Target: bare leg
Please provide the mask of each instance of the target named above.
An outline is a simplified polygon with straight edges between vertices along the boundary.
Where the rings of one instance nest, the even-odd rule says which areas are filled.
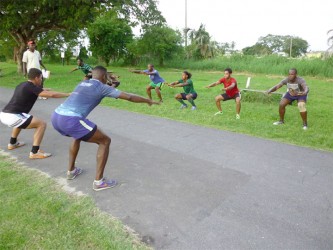
[[[307,125],[307,111],[303,112],[300,112],[301,118],[302,116],[303,124],[306,125]]]
[[[97,129],[93,136],[86,142],[89,142],[98,144],[98,147],[96,161],[97,159],[96,173],[95,180],[101,180],[103,177],[104,170],[108,159],[109,154],[109,150],[111,142],[111,138],[104,134],[101,130]]]
[[[239,114],[240,114],[241,106],[241,99],[242,98],[238,97],[235,99],[236,103],[236,113]]]
[[[287,99],[284,98],[280,101],[279,108],[280,121],[284,121],[285,109],[285,107],[291,102]]]
[[[34,129],[36,129],[34,133],[33,140],[33,146],[40,146],[42,140],[46,129],[46,123],[42,120],[35,117],[34,116],[31,122],[27,128],[28,129],[36,128]]]
[[[216,105],[219,111],[222,112],[221,103],[222,100],[223,102],[224,98],[220,95],[218,96],[216,96],[215,99]]]
[[[13,128],[12,130],[11,137],[13,138],[17,138],[21,131],[21,129],[19,128]]]
[[[155,90],[160,101],[162,101],[162,96],[161,95],[160,88],[158,87],[156,87]]]
[[[75,167],[75,161],[77,157],[80,148],[80,144],[81,140],[78,140],[74,139],[71,144],[70,146],[69,153],[69,162],[68,171],[73,171]]]
[[[146,88],[146,91],[148,95],[149,99],[151,99],[152,101],[151,90],[152,88],[149,84]]]

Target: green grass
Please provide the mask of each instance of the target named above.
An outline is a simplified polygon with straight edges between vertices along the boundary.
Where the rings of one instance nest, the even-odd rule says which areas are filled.
[[[228,101],[221,104],[225,114],[217,117],[212,115],[217,111],[215,106],[214,97],[220,93],[221,86],[209,89],[203,87],[223,77],[223,71],[205,71],[188,69],[193,75],[193,79],[198,98],[195,102],[199,109],[193,113],[189,110],[179,110],[179,104],[174,98],[175,94],[181,92],[182,88],[175,88],[163,87],[162,92],[164,101],[162,105],[148,107],[144,104],[136,104],[120,100],[105,98],[101,104],[116,108],[151,115],[198,125],[260,137],[296,145],[331,151],[333,151],[333,79],[299,75],[305,78],[310,88],[310,92],[307,105],[309,130],[302,131],[302,123],[297,106],[295,104],[287,107],[285,119],[286,124],[282,126],[272,126],[273,122],[278,120],[278,106],[279,100],[274,94],[269,99],[261,94],[249,93],[243,96],[241,115],[241,120],[235,120],[235,101]],[[83,73],[78,71],[68,74],[75,65],[65,66],[49,64],[48,68],[51,72],[51,78],[46,81],[46,86],[59,91],[66,91],[70,92],[83,77]],[[119,88],[124,91],[146,96],[145,89],[149,79],[145,76],[129,73],[126,67],[108,68],[120,76],[121,84]],[[247,77],[251,76],[251,89],[266,90],[276,84],[286,76],[282,75],[274,75],[234,72],[233,76],[238,80],[239,88],[244,89]],[[0,86],[15,87],[17,83],[24,80],[22,76],[16,76],[16,65],[3,63],[0,67],[3,71],[3,75],[0,79]],[[180,79],[182,70],[178,69],[158,69],[163,77],[169,82]],[[157,99],[154,91],[153,98]],[[279,92],[285,92],[284,88]]]
[[[95,206],[92,198],[85,196],[78,196],[64,192],[53,180],[47,177],[36,170],[32,170],[20,165],[14,160],[0,154],[0,230],[0,249],[150,249],[142,243],[131,233],[125,229],[121,222],[100,211]]]

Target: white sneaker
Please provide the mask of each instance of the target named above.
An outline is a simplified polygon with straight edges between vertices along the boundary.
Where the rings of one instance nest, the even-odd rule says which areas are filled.
[[[186,103],[185,106],[183,103],[180,107],[180,109],[182,109],[187,108],[187,107]]]
[[[238,114],[236,114],[236,119],[240,119],[240,115]]]
[[[274,122],[273,125],[280,125],[284,124],[284,121],[276,121],[278,122]]]
[[[196,106],[192,106],[191,110],[194,111],[192,110],[197,110]]]
[[[307,130],[308,129],[307,125],[303,125],[303,130]]]
[[[215,113],[214,116],[218,115],[222,115],[223,113],[223,111],[219,111]]]

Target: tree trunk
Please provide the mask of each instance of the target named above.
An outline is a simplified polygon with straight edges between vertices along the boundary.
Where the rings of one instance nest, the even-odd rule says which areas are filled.
[[[26,45],[25,43],[21,43],[19,48],[16,49],[16,51],[15,55],[16,59],[15,59],[17,62],[17,73],[22,74],[23,72],[23,64],[22,62],[23,54],[26,50]]]

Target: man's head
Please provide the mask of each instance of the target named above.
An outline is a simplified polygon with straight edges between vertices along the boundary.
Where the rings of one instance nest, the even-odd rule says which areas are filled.
[[[29,40],[27,44],[29,49],[29,50],[34,51],[36,46],[36,44],[34,40]]]
[[[230,78],[230,77],[232,73],[232,69],[230,68],[226,68],[224,71],[224,77],[226,78]]]
[[[31,68],[28,73],[28,80],[32,82],[36,85],[40,86],[42,82],[42,71],[36,68]]]
[[[80,66],[82,66],[84,63],[82,59],[80,57],[77,61],[77,65]]]
[[[149,71],[153,71],[154,69],[154,65],[152,64],[148,64],[148,69]]]
[[[108,79],[107,74],[107,69],[105,67],[101,66],[96,66],[92,71],[92,78],[95,79],[99,80],[100,81],[105,84],[106,84]]]
[[[289,81],[294,82],[297,76],[297,70],[296,68],[292,68],[289,70],[288,77]]]

